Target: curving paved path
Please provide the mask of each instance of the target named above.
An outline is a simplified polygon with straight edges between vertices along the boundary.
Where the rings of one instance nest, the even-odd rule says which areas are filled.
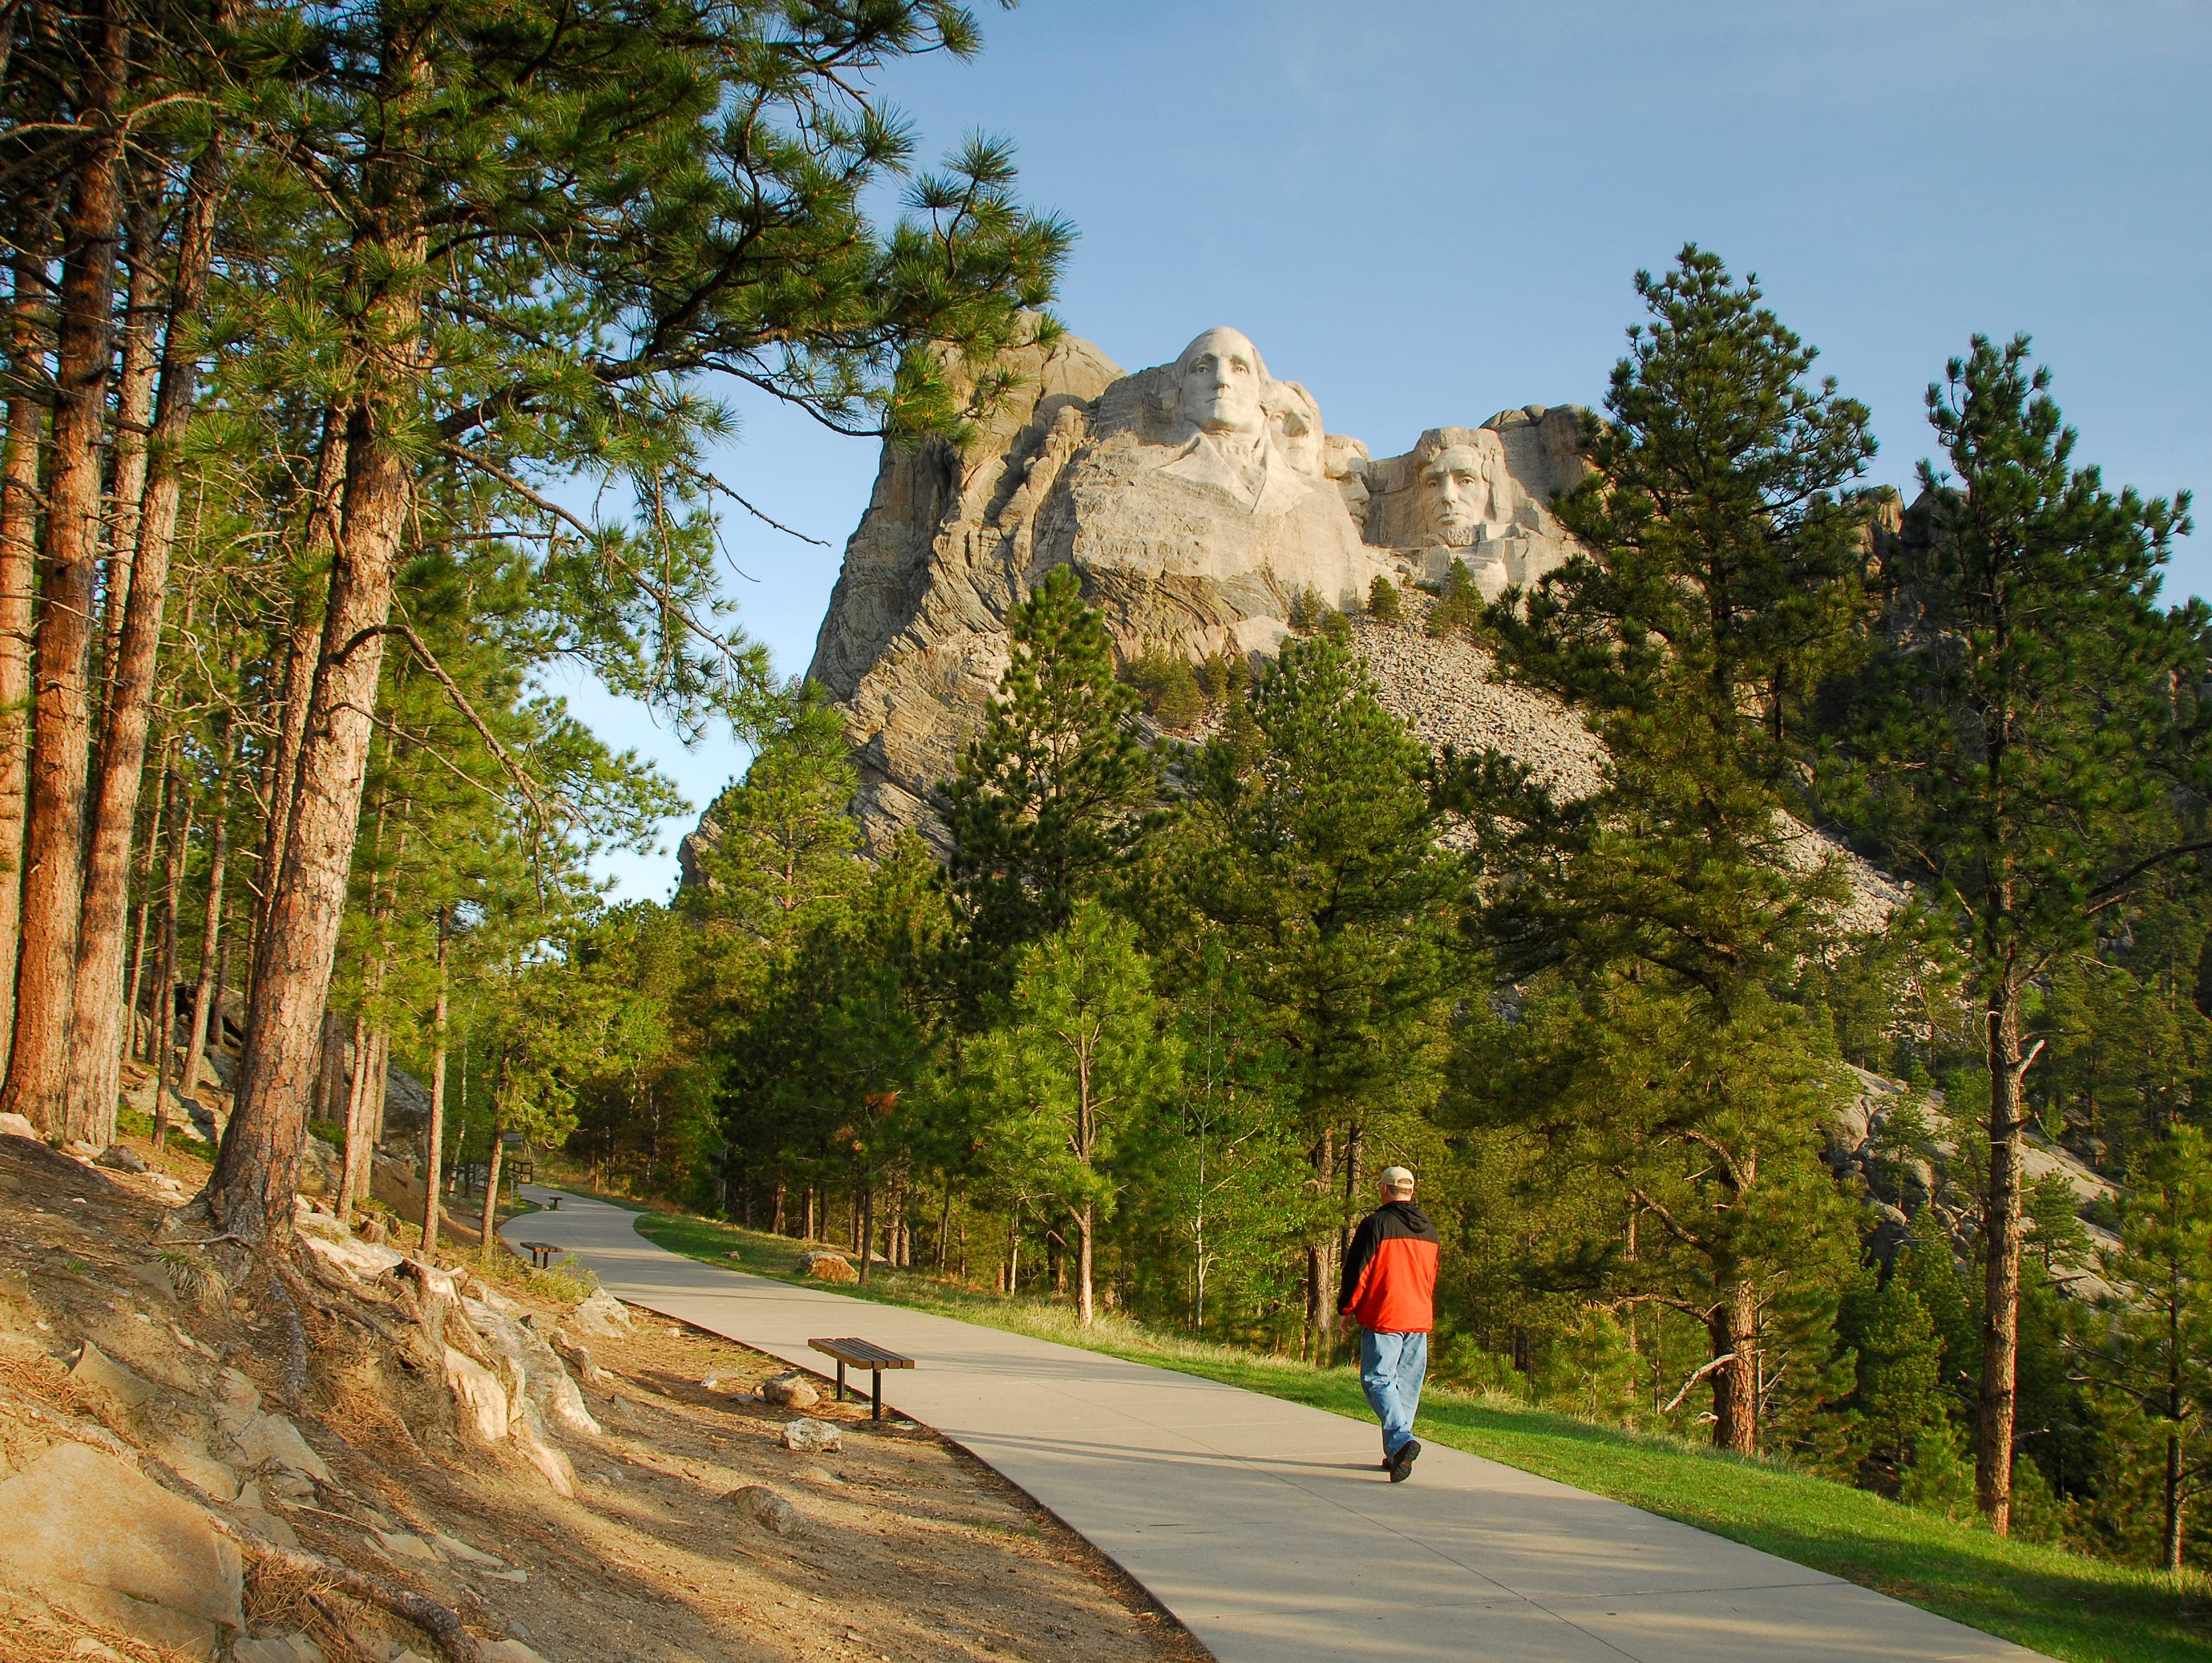
[[[919,1369],[885,1375],[886,1399],[984,1460],[1118,1562],[1225,1663],[1343,1663],[1348,1660],[1498,1660],[1521,1663],[1904,1663],[2033,1659],[2038,1654],[1821,1573],[1553,1481],[1431,1442],[1409,1484],[1392,1487],[1379,1471],[1380,1435],[1373,1426],[1187,1375],[959,1321],[720,1269],[669,1253],[635,1234],[631,1212],[564,1193],[556,1216],[524,1215],[502,1233],[558,1241],[617,1297],[817,1371],[830,1365],[807,1339],[857,1333],[915,1356]]]

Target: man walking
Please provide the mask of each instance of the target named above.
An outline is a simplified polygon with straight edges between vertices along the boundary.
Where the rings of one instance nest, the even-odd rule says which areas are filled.
[[[1382,1424],[1383,1466],[1394,1484],[1406,1480],[1422,1448],[1411,1432],[1425,1376],[1440,1244],[1437,1229],[1413,1201],[1415,1177],[1406,1167],[1390,1166],[1380,1176],[1380,1206],[1361,1223],[1345,1256],[1339,1310],[1360,1324],[1361,1382],[1368,1401]]]

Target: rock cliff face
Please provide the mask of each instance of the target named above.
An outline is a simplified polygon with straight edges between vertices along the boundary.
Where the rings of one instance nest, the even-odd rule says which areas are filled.
[[[1215,652],[1273,652],[1301,596],[1355,607],[1376,576],[1436,581],[1460,558],[1486,594],[1530,582],[1565,559],[1569,542],[1545,504],[1584,473],[1582,411],[1534,406],[1504,412],[1479,427],[1431,428],[1406,453],[1374,460],[1361,440],[1326,433],[1317,404],[1302,385],[1271,377],[1255,347],[1237,331],[1214,328],[1196,337],[1174,363],[1126,374],[1091,344],[1073,337],[1015,355],[1023,391],[965,444],[886,445],[871,503],[849,543],[809,672],[842,707],[861,766],[858,814],[873,845],[910,826],[934,838],[933,795],[983,715],[1007,660],[1005,618],[1052,566],[1072,564],[1127,657],[1158,647],[1198,658]],[[1496,743],[1566,780],[1593,777],[1580,722],[1547,700],[1488,684],[1480,655],[1380,627],[1358,634],[1388,701],[1435,743]]]

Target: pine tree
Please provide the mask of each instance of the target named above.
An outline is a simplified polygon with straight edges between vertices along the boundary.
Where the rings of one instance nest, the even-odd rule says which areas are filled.
[[[2120,1290],[2101,1303],[2097,1323],[2075,1355],[2077,1375],[2095,1392],[2123,1402],[2131,1425],[2147,1434],[2158,1452],[2161,1508],[2160,1563],[2170,1573],[2182,1569],[2185,1518],[2190,1502],[2212,1485],[2212,1150],[2201,1129],[2181,1124],[2142,1153],[2123,1206],[2120,1247],[2107,1257],[2105,1274]]]
[[[2187,530],[2186,505],[2106,490],[2096,469],[2075,464],[2075,442],[2022,337],[2002,347],[1979,337],[1927,397],[1931,421],[1954,477],[1923,464],[1923,494],[1885,563],[1885,598],[1894,627],[1887,648],[1850,690],[1829,794],[1899,872],[1936,890],[1956,920],[1971,974],[1986,1084],[1987,1180],[1981,1218],[1986,1282],[1976,1467],[1978,1504],[2001,1533],[2006,1528],[2016,1411],[2023,1207],[2023,1083],[2043,1045],[2023,1032],[2029,984],[2111,926],[2162,865],[2203,847],[2176,818],[2176,802],[2203,801],[2212,765],[2197,697],[2208,614],[2197,604],[2169,613],[2158,605],[2160,575],[2173,537]]]
[[[1856,1385],[1850,1405],[1859,1413],[1867,1443],[1861,1484],[1892,1495],[1899,1494],[1923,1445],[1929,1445],[1930,1429],[1947,1420],[1941,1389],[1943,1350],[1934,1320],[1907,1277],[1894,1273],[1881,1284],[1854,1320],[1844,1325],[1846,1337],[1856,1348]]]
[[[1599,1193],[1605,1235],[1554,1237],[1542,1251],[1549,1279],[1623,1307],[1653,1306],[1693,1319],[1705,1339],[1705,1360],[1679,1381],[1668,1412],[1700,1386],[1711,1390],[1715,1446],[1748,1455],[1761,1448],[1762,1382],[1788,1371],[1809,1382],[1826,1371],[1835,1296],[1848,1279],[1857,1247],[1852,1212],[1820,1159],[1842,1084],[1807,1013],[1750,987],[1720,1017],[1702,991],[1622,974],[1541,994],[1492,1042],[1486,1074],[1467,1109],[1478,1127],[1534,1134],[1542,1155],[1534,1168],[1546,1186]]]
[[[1011,660],[982,731],[972,742],[948,791],[953,890],[983,986],[1004,986],[1013,952],[1065,926],[1079,901],[1103,892],[1130,842],[1139,811],[1150,805],[1158,788],[1161,764],[1134,731],[1135,692],[1115,679],[1112,645],[1097,612],[1085,604],[1073,567],[1056,567],[1009,618]]]
[[[1847,490],[1873,452],[1864,407],[1808,377],[1815,355],[1714,257],[1691,245],[1665,276],[1637,276],[1650,319],[1632,328],[1606,402],[1613,423],[1590,434],[1595,471],[1559,507],[1584,549],[1528,596],[1511,596],[1489,612],[1510,674],[1578,703],[1607,747],[1599,791],[1565,803],[1495,752],[1460,768],[1455,798],[1473,814],[1496,875],[1483,926],[1509,974],[1559,978],[1572,1029],[1663,1009],[1675,1030],[1650,1041],[1687,1071],[1679,1089],[1650,1080],[1652,1114],[1620,1113],[1608,1156],[1635,1208],[1659,1221],[1671,1251],[1651,1258],[1650,1295],[1697,1317],[1708,1332],[1716,1441],[1746,1454],[1759,1445],[1759,1332],[1786,1265],[1833,1265],[1843,1222],[1818,1199],[1830,1188],[1812,1129],[1843,1087],[1798,1013],[1771,995],[1820,949],[1843,882],[1837,860],[1803,861],[1789,811],[1802,795],[1812,691],[1850,653],[1863,514]],[[1762,1239],[1755,1225],[1779,1205],[1803,1209],[1802,1240]],[[1774,1059],[1774,1068],[1735,1075],[1731,1047]],[[1574,1137],[1593,1135],[1571,1105],[1596,1101],[1570,1089],[1561,1102]],[[1525,1109],[1532,1125],[1550,1114],[1541,1092]],[[1575,1042],[1601,1057],[1608,1041],[1595,1033]]]
[[[1150,857],[1158,940],[1187,935],[1183,909],[1210,924],[1295,1067],[1293,1099],[1316,1195],[1332,1227],[1307,1243],[1308,1342],[1325,1346],[1334,1327],[1334,1259],[1363,1198],[1370,1126],[1432,1093],[1437,1055],[1436,1017],[1450,984],[1459,907],[1469,875],[1465,860],[1437,846],[1446,816],[1433,790],[1426,749],[1379,702],[1358,662],[1337,643],[1321,639],[1290,642],[1249,695],[1249,735],[1218,737],[1191,764],[1189,795]]]
[[[774,950],[787,948],[818,913],[840,906],[860,878],[858,827],[846,811],[858,784],[857,773],[839,713],[810,688],[793,690],[762,734],[744,777],[717,797],[692,847],[693,873],[682,895],[683,909],[718,932],[727,930]]]
[[[1875,452],[1865,405],[1839,395],[1834,378],[1808,380],[1817,354],[1765,307],[1755,276],[1738,286],[1719,258],[1690,244],[1663,276],[1638,271],[1635,285],[1650,318],[1629,330],[1630,354],[1616,364],[1605,405],[1611,420],[1589,434],[1593,471],[1557,505],[1560,518],[1585,550],[1525,597],[1510,597],[1492,610],[1514,673],[1613,718],[1668,705],[1672,719],[1695,719],[1723,733],[1748,776],[1771,784],[1790,772],[1812,694],[1846,647],[1863,574],[1864,511],[1849,490]]]
[[[1001,1108],[992,1134],[994,1162],[1004,1171],[1018,1171],[1072,1223],[1076,1232],[1078,1310],[1084,1326],[1095,1320],[1096,1249],[1100,1220],[1112,1210],[1115,1191],[1110,1169],[1121,1138],[1174,1091],[1180,1071],[1180,1046],[1163,1028],[1149,962],[1138,947],[1133,927],[1092,901],[1078,903],[1066,928],[1025,947],[1018,959],[1012,991],[997,1009],[993,1026],[974,1046],[969,1066],[991,1083]]]
[[[975,50],[972,18],[934,0],[854,8],[828,1],[795,5],[456,8],[420,15],[386,5],[314,15],[270,66],[266,121],[283,138],[270,155],[313,160],[314,234],[282,249],[286,279],[331,302],[283,361],[324,412],[324,461],[346,535],[330,544],[327,585],[295,613],[272,802],[270,870],[236,1106],[208,1201],[222,1231],[252,1243],[286,1227],[304,1105],[354,852],[376,692],[388,640],[420,651],[391,616],[419,487],[444,470],[507,502],[514,533],[535,541],[546,626],[625,691],[644,688],[686,723],[718,709],[742,718],[762,662],[712,625],[713,544],[704,501],[722,489],[699,463],[698,446],[726,422],[696,385],[708,373],[734,374],[846,430],[902,436],[951,429],[1006,390],[1003,377],[960,373],[1032,331],[1068,240],[1065,226],[1019,208],[1006,148],[975,140],[939,171],[911,177],[907,217],[879,229],[864,210],[877,183],[909,170],[911,139],[865,92],[870,70],[919,52]],[[580,470],[635,486],[635,525],[587,524],[531,485],[540,470]]]

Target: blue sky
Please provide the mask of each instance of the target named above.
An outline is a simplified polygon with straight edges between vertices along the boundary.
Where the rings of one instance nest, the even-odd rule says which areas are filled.
[[[1760,278],[1771,303],[1876,419],[1876,479],[1905,485],[1928,446],[1921,395],[1972,333],[2031,332],[2087,459],[2151,494],[2212,483],[2212,118],[2206,116],[2212,9],[2188,0],[1587,3],[1032,0],[1012,13],[981,6],[981,57],[908,64],[878,83],[933,156],[977,129],[1017,143],[1026,199],[1067,215],[1080,234],[1057,312],[1128,369],[1166,361],[1210,324],[1243,328],[1277,374],[1307,385],[1330,428],[1393,454],[1431,425],[1477,422],[1510,405],[1598,401],[1636,307],[1630,279],[1694,240]],[[744,624],[788,674],[805,670],[842,549],[868,497],[877,450],[771,409],[742,406],[743,432],[717,467],[766,511],[831,545],[817,550],[734,518],[725,521]],[[710,798],[745,760],[725,735],[687,752],[642,711],[574,683],[557,687],[611,741],[652,755],[696,804]],[[672,822],[664,854],[603,862],[622,896],[664,899],[674,881]],[[2169,593],[2212,593],[2212,522],[2176,556]]]

